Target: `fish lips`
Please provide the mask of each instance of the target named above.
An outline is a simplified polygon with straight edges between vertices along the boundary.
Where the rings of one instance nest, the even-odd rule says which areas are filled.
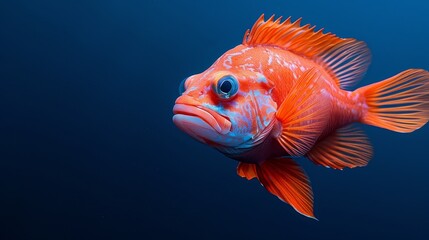
[[[206,142],[206,140],[215,141],[219,137],[228,133],[231,129],[231,122],[225,117],[212,110],[196,106],[178,103],[174,105],[173,111],[174,115],[173,120],[176,126],[193,137],[203,142]]]

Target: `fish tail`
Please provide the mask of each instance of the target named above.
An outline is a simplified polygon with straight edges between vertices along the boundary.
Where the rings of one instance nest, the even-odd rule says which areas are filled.
[[[421,69],[409,69],[385,80],[361,88],[356,91],[365,97],[368,109],[361,119],[361,122],[367,124],[387,129],[396,132],[407,133],[415,131],[425,125],[429,119],[429,72]]]

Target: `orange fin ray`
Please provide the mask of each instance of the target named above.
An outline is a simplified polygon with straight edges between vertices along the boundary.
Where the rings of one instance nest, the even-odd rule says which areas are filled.
[[[309,179],[299,165],[289,158],[280,158],[276,159],[273,159],[266,161],[261,165],[240,162],[237,169],[238,176],[244,177],[249,180],[256,177],[265,188],[271,193],[276,196],[281,200],[291,205],[296,211],[305,216],[316,219],[313,212],[313,194]]]
[[[326,124],[329,112],[326,111],[328,102],[326,98],[321,95],[321,91],[318,80],[320,75],[318,71],[314,69],[310,69],[302,74],[295,84],[291,91],[281,104],[276,114],[277,119],[279,120],[282,126],[282,130],[281,134],[277,139],[282,147],[292,156],[301,156],[308,152],[316,141],[320,134],[321,130]]]
[[[369,66],[371,59],[371,54],[367,46],[364,42],[351,39],[346,41],[337,45],[322,55],[320,57],[317,61],[326,67],[328,71],[334,78],[338,79],[339,86],[343,89],[347,89],[355,85],[358,81],[362,79],[366,72]]]
[[[408,133],[420,128],[428,122],[429,118],[429,72],[419,69],[409,69],[383,81],[372,84],[361,88],[355,91],[365,96],[368,107],[368,111],[361,120],[363,123],[387,129],[393,131],[404,133]]]
[[[300,26],[301,18],[294,22],[291,22],[290,17],[281,23],[281,17],[274,21],[274,15],[270,17],[267,21],[264,21],[264,15],[262,14],[255,23],[251,30],[247,30],[243,38],[243,45],[255,46],[260,45],[267,45],[279,47],[314,61],[325,67],[330,75],[336,80],[338,85],[343,89],[351,87],[362,78],[366,72],[371,60],[371,54],[365,43],[351,38],[340,38],[331,33],[323,33],[323,29],[316,31],[314,26],[308,25]]]
[[[292,159],[286,158],[282,158],[280,159],[268,160],[259,167],[256,168],[258,177],[262,185],[271,193],[283,201],[289,204],[298,212],[305,216],[316,219],[313,212],[313,193],[308,178],[303,170]]]
[[[366,166],[371,158],[373,153],[371,144],[363,131],[348,126],[340,129],[328,136],[317,144],[307,155],[310,160],[317,164],[335,169],[352,168]]]

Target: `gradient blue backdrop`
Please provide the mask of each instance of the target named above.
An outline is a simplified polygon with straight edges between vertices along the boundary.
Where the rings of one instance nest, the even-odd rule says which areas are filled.
[[[381,80],[409,68],[429,68],[428,17],[429,4],[424,1],[385,1],[363,0],[352,4],[347,1],[260,1],[252,0],[172,1],[150,0],[143,1],[105,0],[70,1],[48,0],[38,1],[2,0],[0,7],[0,239],[299,239],[428,239],[429,163],[427,153],[429,146],[429,125],[412,134],[399,134],[364,126],[375,147],[375,156],[366,168],[336,171],[301,162],[312,180],[315,197],[315,212],[320,221],[305,218],[267,192],[255,181],[248,181],[236,176],[236,163],[212,149],[196,142],[176,128],[171,121],[173,103],[178,94],[178,84],[184,77],[204,70],[222,53],[240,43],[245,30],[251,26],[261,13],[303,17],[303,22],[315,24],[342,37],[353,37],[367,42],[373,53],[373,60],[368,73],[360,86]]]

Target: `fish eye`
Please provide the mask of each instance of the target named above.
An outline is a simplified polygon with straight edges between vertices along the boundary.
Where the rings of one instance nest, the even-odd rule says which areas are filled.
[[[236,95],[238,91],[239,87],[238,82],[236,78],[230,75],[228,75],[219,79],[216,84],[213,85],[214,90],[217,95],[222,99],[229,99]]]
[[[180,95],[184,93],[186,90],[185,83],[187,79],[188,78],[186,78],[182,80],[179,86],[179,93]]]

